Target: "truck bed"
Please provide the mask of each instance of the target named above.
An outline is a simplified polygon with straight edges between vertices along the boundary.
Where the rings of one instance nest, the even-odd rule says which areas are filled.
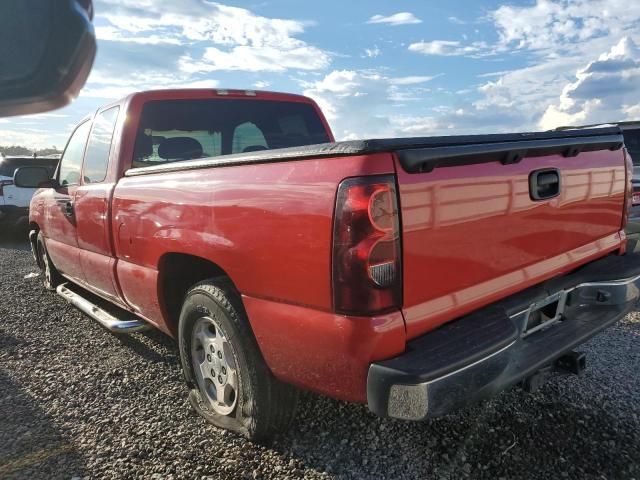
[[[273,182],[288,182],[311,165],[297,162],[311,161],[317,173],[323,162],[330,171],[346,157],[363,159],[376,157],[378,162],[387,155],[397,176],[402,230],[403,270],[403,312],[409,340],[446,322],[559,274],[565,273],[619,248],[622,242],[620,233],[626,180],[622,133],[618,127],[531,133],[383,139],[341,142],[239,154],[185,161],[128,170],[125,177],[135,177],[172,172],[176,175],[184,175],[191,170],[253,165],[252,174],[261,176],[272,167],[291,177],[287,180],[270,177]],[[558,195],[548,200],[531,199],[530,172],[557,169],[561,187]],[[291,239],[281,239],[284,251],[296,251],[303,247]],[[326,258],[327,251],[310,252],[306,254]],[[291,164],[285,169],[267,166],[279,163]],[[269,230],[269,220],[255,220]],[[203,174],[200,181],[207,182],[208,175]]]
[[[581,152],[609,149],[621,149],[624,143],[621,131],[617,126],[591,129],[503,134],[372,139],[338,142],[253,152],[168,163],[163,165],[131,169],[126,172],[126,176],[134,176],[166,172],[238,165],[303,160],[314,158],[342,156],[353,156],[387,152],[397,152],[402,167],[409,172],[432,170],[436,167],[494,162],[498,157],[502,163],[515,163],[525,156],[537,156],[555,154],[574,156]]]

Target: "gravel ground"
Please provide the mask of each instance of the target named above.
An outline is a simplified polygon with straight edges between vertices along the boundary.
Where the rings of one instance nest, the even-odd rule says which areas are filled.
[[[635,313],[585,346],[589,365],[585,378],[553,378],[537,394],[527,394],[515,388],[494,400],[455,415],[420,424],[378,419],[362,407],[304,393],[294,429],[267,449],[207,425],[188,407],[174,342],[157,332],[118,337],[109,333],[40,286],[38,279],[23,278],[36,269],[24,244],[0,243],[0,478],[212,478],[425,478],[447,479],[470,478],[504,479],[521,478],[640,479],[640,314]]]

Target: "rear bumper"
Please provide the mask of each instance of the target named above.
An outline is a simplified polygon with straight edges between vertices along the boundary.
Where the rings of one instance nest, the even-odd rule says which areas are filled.
[[[551,280],[444,326],[408,343],[406,352],[400,356],[370,365],[367,382],[367,399],[370,410],[378,415],[413,420],[441,416],[472,403],[489,397],[527,378],[622,318],[635,307],[640,297],[640,253],[623,256],[613,255],[592,263],[571,274]],[[533,333],[524,333],[529,314],[549,298],[558,299],[565,303],[561,321]]]

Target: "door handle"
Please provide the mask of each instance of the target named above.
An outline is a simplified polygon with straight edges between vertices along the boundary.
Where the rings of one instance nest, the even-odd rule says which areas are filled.
[[[72,201],[68,201],[65,203],[64,210],[64,214],[69,217],[72,217],[74,214],[74,208],[73,203]]]
[[[558,196],[560,192],[560,175],[558,169],[552,168],[554,169],[545,169],[532,172],[529,177],[530,196],[532,200],[536,201],[545,200]]]

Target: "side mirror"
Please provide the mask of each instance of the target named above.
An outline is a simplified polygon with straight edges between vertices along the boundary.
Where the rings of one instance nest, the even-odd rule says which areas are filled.
[[[91,69],[96,51],[96,39],[92,23],[93,13],[93,0],[1,0],[0,5],[0,18],[2,22],[0,29],[0,117],[38,113],[64,106],[77,96],[84,85]]]
[[[57,189],[62,188],[61,187],[57,179],[53,178],[45,181],[41,182],[37,185],[37,188],[47,189],[50,188],[57,190]]]
[[[21,188],[43,188],[40,186],[46,183],[50,183],[52,180],[48,169],[44,167],[32,166],[23,167],[17,168],[14,174],[13,181],[15,186]]]

